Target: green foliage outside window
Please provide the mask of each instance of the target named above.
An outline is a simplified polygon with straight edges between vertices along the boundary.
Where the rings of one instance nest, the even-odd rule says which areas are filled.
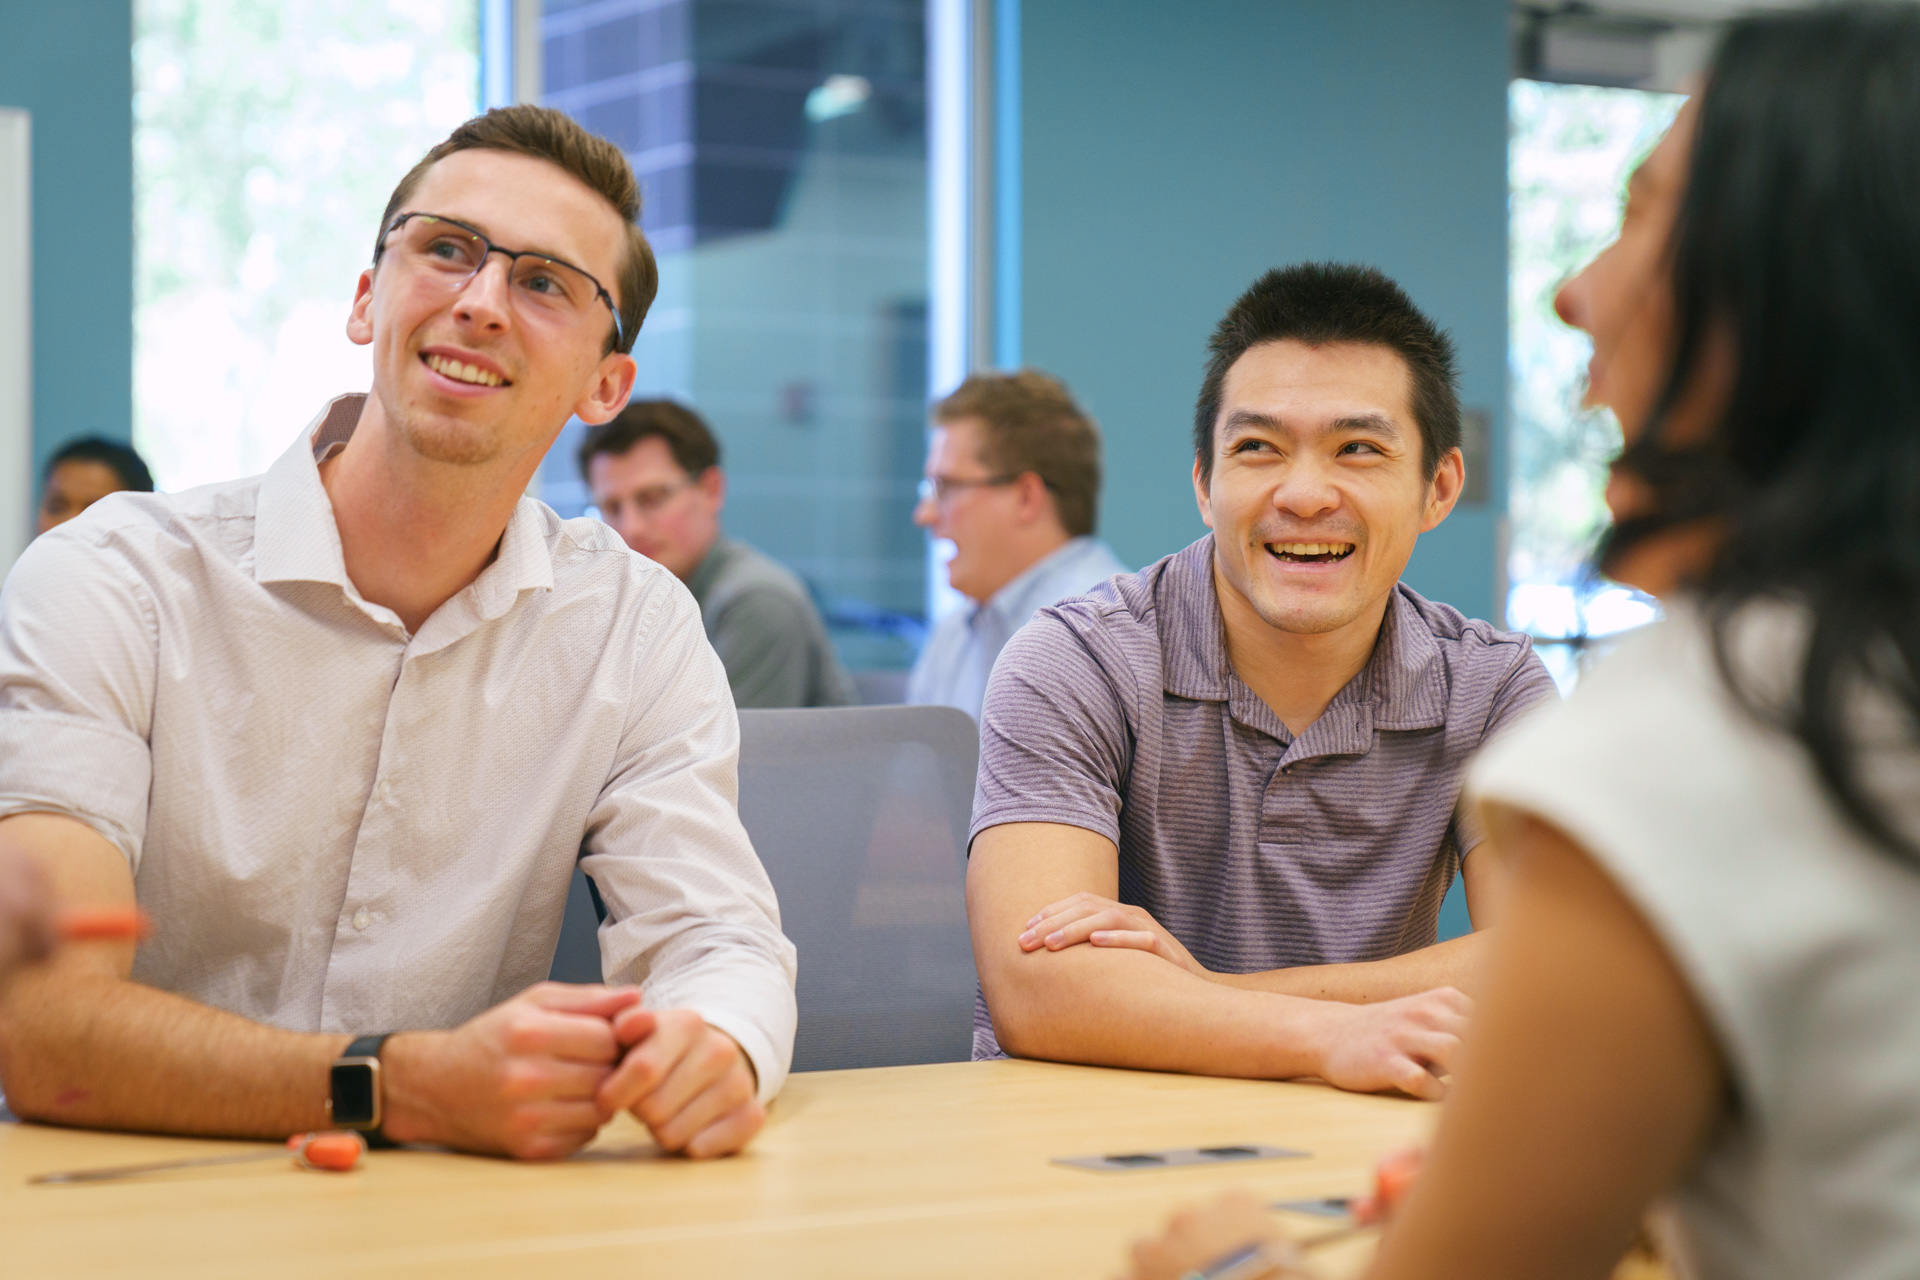
[[[478,108],[478,21],[476,0],[137,0],[135,8],[136,324],[135,433],[165,489],[258,473],[276,457],[328,396],[367,387],[368,359],[342,332],[358,274],[369,262],[379,214],[395,182],[427,149]]]

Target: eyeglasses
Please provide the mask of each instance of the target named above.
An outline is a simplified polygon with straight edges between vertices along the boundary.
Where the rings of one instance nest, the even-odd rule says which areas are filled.
[[[390,246],[408,273],[451,294],[459,292],[484,268],[490,255],[497,253],[508,259],[510,294],[517,308],[534,317],[562,324],[581,322],[592,312],[597,302],[604,302],[614,321],[614,349],[625,349],[624,326],[612,296],[593,276],[572,264],[530,251],[512,251],[496,245],[477,229],[447,218],[418,211],[398,215],[382,234],[375,253],[376,265]]]
[[[650,517],[658,513],[674,497],[683,491],[695,487],[697,483],[693,478],[682,481],[649,487],[614,499],[601,509],[603,516],[610,516],[623,506],[631,507],[636,513],[644,517]]]
[[[923,478],[918,484],[917,491],[920,501],[944,504],[958,491],[971,488],[1004,486],[1016,482],[1023,472],[976,479],[936,476]]]

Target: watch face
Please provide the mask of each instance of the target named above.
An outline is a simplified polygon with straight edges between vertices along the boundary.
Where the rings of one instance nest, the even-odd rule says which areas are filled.
[[[331,1066],[331,1121],[337,1127],[370,1126],[375,1120],[376,1096],[375,1065],[370,1061],[337,1062]]]

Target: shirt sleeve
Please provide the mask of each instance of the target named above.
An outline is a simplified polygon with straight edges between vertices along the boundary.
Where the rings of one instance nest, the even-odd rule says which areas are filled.
[[[149,741],[157,668],[157,620],[152,601],[123,552],[88,522],[80,529],[57,529],[34,540],[16,563],[0,593],[0,816],[31,812],[63,813],[87,824],[121,851],[137,873],[145,830],[152,771]]]
[[[1482,739],[1483,744],[1493,739],[1538,706],[1559,701],[1557,687],[1539,656],[1529,645],[1524,657],[1512,670],[1496,692]],[[1456,810],[1454,822],[1458,849],[1462,858],[1485,839],[1484,828],[1474,807],[1463,799]]]
[[[1042,610],[1013,636],[999,658],[989,682],[981,720],[981,754],[970,840],[988,827],[1017,822],[1050,822],[1085,828],[1118,843],[1120,811],[1130,757],[1126,702],[1095,650],[1097,639],[1091,628],[1075,625],[1063,610]]]
[[[790,1068],[796,1024],[796,950],[782,932],[773,888],[737,814],[738,723],[722,666],[707,643],[692,597],[674,584],[653,603],[651,625],[639,626],[630,716],[609,778],[590,817],[582,863],[609,910],[599,936],[607,980],[638,983],[649,1008],[690,1008],[738,1042],[755,1067],[762,1102],[777,1095]]]
[[[811,620],[805,604],[774,588],[747,590],[725,604],[714,625],[713,646],[723,664],[736,706],[743,708],[795,708],[809,705]]]

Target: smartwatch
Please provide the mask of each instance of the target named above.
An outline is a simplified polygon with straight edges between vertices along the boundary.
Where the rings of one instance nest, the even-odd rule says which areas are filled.
[[[370,1139],[370,1145],[378,1145],[383,1116],[379,1053],[391,1032],[356,1038],[331,1065],[328,1108],[331,1125],[336,1128],[359,1131]]]

